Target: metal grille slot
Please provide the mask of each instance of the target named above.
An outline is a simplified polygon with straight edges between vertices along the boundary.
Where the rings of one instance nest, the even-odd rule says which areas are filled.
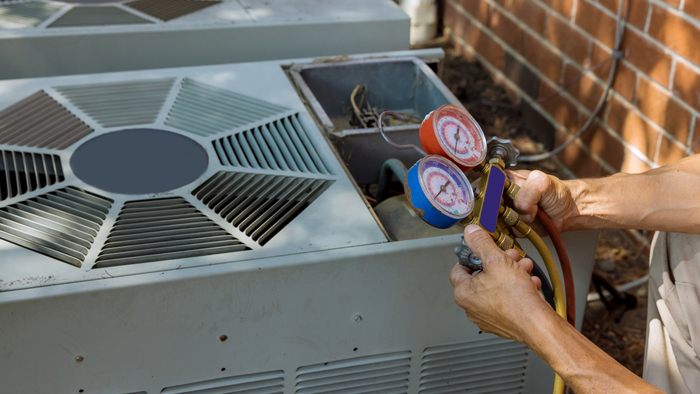
[[[53,149],[64,149],[76,142],[93,131],[92,129],[54,100],[43,91],[39,91],[5,109],[0,112],[0,143],[4,144]]]
[[[234,135],[215,140],[213,144],[222,165],[230,166],[269,169],[278,170],[329,174],[327,167],[318,154],[297,114]]]
[[[0,209],[0,238],[37,252],[76,266],[80,268],[95,238],[114,201],[74,187],[68,187]]]
[[[178,197],[164,199],[133,201],[125,204],[93,268],[98,268],[201,256],[242,251],[251,249],[217,225],[185,200]]]
[[[54,88],[85,113],[94,119],[103,127],[111,127],[144,124],[151,124],[156,120],[174,82],[174,78],[139,81],[97,84],[77,86],[68,86]]]
[[[166,388],[162,390],[161,394],[213,394],[217,393],[236,394],[283,394],[284,372],[280,370],[276,371],[253,374],[217,379]]]
[[[189,0],[136,0],[125,4],[126,5],[141,12],[163,21],[168,21],[220,3],[222,1],[213,1],[199,0],[195,1]]]
[[[0,153],[0,200],[4,200],[43,188],[64,181],[64,176],[59,156],[53,155],[2,150]]]
[[[62,5],[55,3],[33,2],[25,2],[23,3],[19,3],[0,5],[0,20],[28,26],[36,26],[51,16],[63,7]]]
[[[154,23],[116,7],[110,6],[79,6],[73,8],[48,26],[49,28],[64,27],[102,26],[109,25],[138,24]]]
[[[167,118],[165,124],[201,136],[207,136],[226,131],[267,118],[287,110],[283,107],[234,92],[214,87],[189,79],[184,79],[181,89]]]
[[[424,353],[421,371],[420,388],[420,393],[430,394],[463,392],[476,393],[497,393],[506,392],[516,394],[522,392],[524,383],[529,350],[526,346],[516,342],[498,338],[491,339],[446,346],[427,348]]]
[[[333,180],[319,180],[281,176],[261,175],[226,172],[219,172],[197,188],[191,193],[222,217],[261,245],[265,244],[295,218],[332,184]]]
[[[406,393],[408,389],[408,382],[411,358],[411,351],[400,352],[331,362],[303,367],[297,369],[296,388],[296,394],[345,393],[349,394],[360,393]]]

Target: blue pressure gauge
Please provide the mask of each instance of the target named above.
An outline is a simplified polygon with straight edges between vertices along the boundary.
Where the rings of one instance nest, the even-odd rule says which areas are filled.
[[[465,218],[471,213],[474,207],[474,197],[472,189],[464,173],[452,162],[440,156],[434,155],[428,155],[420,160],[408,170],[404,184],[404,189],[407,197],[415,212],[426,222],[435,227],[443,229],[448,228]]]

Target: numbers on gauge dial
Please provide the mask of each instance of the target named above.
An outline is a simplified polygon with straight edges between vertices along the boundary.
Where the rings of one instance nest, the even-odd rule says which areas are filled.
[[[467,194],[464,189],[466,185],[444,169],[437,166],[430,166],[423,171],[423,180],[432,201],[448,212],[456,216],[467,216],[471,211],[472,205],[471,201],[467,198]]]
[[[449,152],[458,158],[464,160],[469,160],[475,158],[479,152],[476,146],[476,139],[472,132],[466,127],[462,121],[455,117],[445,115],[438,120],[438,134],[440,138]]]

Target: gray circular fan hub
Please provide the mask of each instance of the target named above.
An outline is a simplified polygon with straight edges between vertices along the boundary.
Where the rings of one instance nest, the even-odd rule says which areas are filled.
[[[164,192],[181,187],[195,180],[204,173],[208,165],[208,156],[204,148],[192,139],[172,132],[153,129],[129,129],[108,133],[89,140],[75,151],[70,161],[71,166],[76,176],[87,184],[109,192],[125,194],[148,194]]]

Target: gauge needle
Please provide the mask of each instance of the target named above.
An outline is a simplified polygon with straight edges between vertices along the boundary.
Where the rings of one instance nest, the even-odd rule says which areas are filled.
[[[447,186],[451,183],[451,180],[448,180],[447,182],[440,187],[440,190],[434,197],[435,200],[442,192],[446,191]]]
[[[454,137],[455,137],[455,143],[453,149],[453,153],[457,154],[456,153],[456,148],[458,144],[458,142],[460,138],[460,132],[459,127],[458,127]]]

